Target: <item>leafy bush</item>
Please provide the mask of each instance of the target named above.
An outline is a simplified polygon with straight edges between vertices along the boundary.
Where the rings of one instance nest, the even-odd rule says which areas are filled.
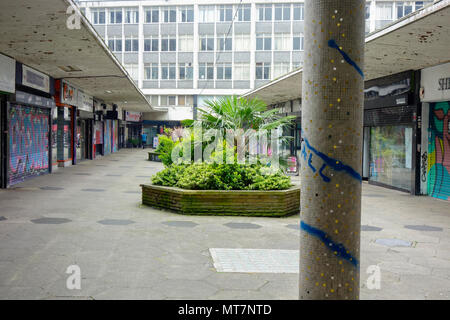
[[[264,174],[264,168],[259,165],[253,165],[205,163],[198,163],[186,165],[171,165],[154,175],[152,179],[153,184],[195,190],[282,190],[290,188],[292,184],[289,177],[280,172]]]
[[[168,166],[172,164],[172,160],[171,155],[172,151],[176,144],[171,138],[165,135],[159,135],[158,138],[159,142],[158,146],[156,150],[159,154],[158,156],[159,158],[165,166]]]

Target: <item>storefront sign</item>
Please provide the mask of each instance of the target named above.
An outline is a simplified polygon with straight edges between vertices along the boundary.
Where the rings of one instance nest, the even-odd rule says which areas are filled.
[[[61,83],[61,102],[67,104],[74,106],[78,106],[78,89],[77,89],[69,84],[65,81],[63,80]]]
[[[25,65],[22,65],[22,85],[36,89],[48,93],[50,93],[50,80],[49,76],[46,75]]]
[[[15,102],[44,107],[50,108],[55,107],[55,103],[54,100],[39,96],[34,95],[27,93],[19,91],[17,91],[15,97]]]
[[[142,118],[142,114],[140,112],[136,112],[126,111],[126,121],[135,122],[140,122]]]
[[[0,91],[11,93],[15,93],[16,62],[15,60],[6,56],[0,54]]]
[[[423,90],[423,94],[421,96],[421,102],[429,102],[446,101],[450,100],[450,63],[440,65],[429,68],[423,69],[421,73],[421,86]]]
[[[93,97],[84,93],[83,91],[79,90],[78,93],[78,100],[79,98],[78,105],[78,109],[85,111],[92,112],[93,112],[93,108],[94,102]]]

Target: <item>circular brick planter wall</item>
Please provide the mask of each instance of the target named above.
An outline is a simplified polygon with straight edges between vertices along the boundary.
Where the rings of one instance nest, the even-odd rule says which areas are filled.
[[[167,209],[182,214],[215,215],[265,216],[281,217],[299,213],[300,203],[300,186],[295,186],[285,190],[262,191],[250,190],[189,190],[171,187],[159,186],[148,184],[142,184],[142,204],[157,208]]]

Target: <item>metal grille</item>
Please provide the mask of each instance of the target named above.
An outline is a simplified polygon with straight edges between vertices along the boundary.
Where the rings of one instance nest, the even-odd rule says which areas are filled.
[[[411,124],[413,121],[415,106],[400,106],[396,107],[383,108],[377,109],[365,110],[364,115],[364,126],[377,126],[390,125]]]

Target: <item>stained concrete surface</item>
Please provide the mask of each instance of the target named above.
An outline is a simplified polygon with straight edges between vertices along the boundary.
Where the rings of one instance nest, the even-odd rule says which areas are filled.
[[[286,218],[185,216],[141,206],[139,183],[150,182],[148,177],[163,168],[160,163],[146,161],[146,150],[127,150],[92,161],[85,161],[76,166],[59,169],[58,173],[34,178],[14,188],[0,191],[0,226],[0,299],[298,299],[298,274],[262,273],[238,273],[216,272],[209,252],[209,248],[299,250],[298,215]],[[363,200],[362,224],[383,229],[375,232],[362,230],[361,265],[361,299],[450,299],[450,206],[448,202],[425,197],[417,197],[363,183]],[[66,269],[71,265],[79,265],[81,272],[81,290],[68,290]],[[368,290],[366,283],[369,275],[366,271],[369,265],[378,265],[381,271],[381,289]],[[412,243],[411,247],[390,247],[376,243],[376,239],[401,239]],[[72,220],[62,224],[35,224],[31,220],[51,218]],[[408,230],[407,225],[441,227],[443,231]],[[229,228],[230,224],[236,226],[251,224],[261,226],[256,229]],[[101,224],[97,221],[134,221],[130,224]],[[88,173],[91,175],[79,175],[75,173]],[[299,184],[299,177],[292,180]]]

